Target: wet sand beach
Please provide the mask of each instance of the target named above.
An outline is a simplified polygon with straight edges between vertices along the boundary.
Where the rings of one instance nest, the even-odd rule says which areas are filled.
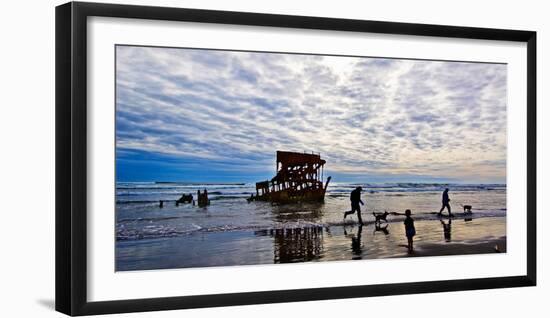
[[[183,236],[125,241],[116,241],[116,271],[219,266],[243,265],[354,260],[362,260],[401,257],[419,257],[453,255],[496,253],[495,245],[501,253],[506,251],[506,218],[502,217],[465,218],[460,216],[452,219],[443,217],[434,219],[415,221],[417,233],[414,239],[414,253],[407,253],[403,222],[399,219],[376,226],[371,220],[365,226],[360,226],[351,220],[338,225],[322,226],[310,226],[298,228],[246,230],[199,232]]]
[[[414,252],[406,255],[411,257],[418,256],[437,256],[460,255],[478,254],[499,253],[506,253],[506,236],[496,238],[488,238],[475,241],[461,242],[455,242],[443,244],[431,243],[422,243],[416,248]]]
[[[495,184],[427,184],[405,183],[363,184],[365,205],[361,207],[364,226],[357,225],[357,215],[353,214],[343,219],[344,212],[350,209],[350,192],[359,184],[333,183],[329,186],[324,202],[281,204],[256,201],[248,203],[246,199],[255,191],[255,184],[120,183],[117,188],[115,266],[116,271],[288,263],[361,260],[402,257],[495,253],[494,246],[498,245],[499,252],[506,252],[506,186]],[[190,204],[174,204],[182,193],[194,193],[208,189],[210,205],[203,207]],[[407,253],[403,211],[411,208],[417,234],[414,238],[414,253]],[[447,187],[451,189],[454,218],[438,217],[436,213],[441,208],[441,191]],[[380,226],[375,225],[373,211],[379,213],[385,210],[391,212]],[[472,214],[463,214],[460,203],[473,205]],[[163,206],[159,207],[159,200],[165,200]]]

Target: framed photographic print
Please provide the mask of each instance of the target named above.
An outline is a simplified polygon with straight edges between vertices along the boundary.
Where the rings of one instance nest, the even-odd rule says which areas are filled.
[[[526,286],[536,285],[536,136],[536,32],[525,31],[189,9],[71,2],[56,8],[56,310],[71,315],[82,315],[389,295]]]

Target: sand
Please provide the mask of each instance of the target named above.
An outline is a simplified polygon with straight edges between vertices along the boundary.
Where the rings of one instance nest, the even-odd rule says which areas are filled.
[[[406,246],[406,239],[402,222],[391,222],[377,227],[372,223],[361,227],[354,223],[315,228],[271,229],[252,231],[207,232],[185,236],[127,241],[117,241],[116,271],[176,268],[286,263],[358,260],[404,257],[418,257],[496,253],[495,245],[501,253],[506,253],[506,217],[488,217],[475,219],[453,219],[449,225],[449,219],[415,221],[417,233],[414,239],[414,253],[408,253]]]
[[[477,241],[460,242],[444,243],[446,244],[436,243],[421,243],[417,245],[412,253],[407,253],[407,256],[434,256],[457,255],[479,254],[496,253],[506,253],[506,237],[502,237],[497,239],[489,239]]]

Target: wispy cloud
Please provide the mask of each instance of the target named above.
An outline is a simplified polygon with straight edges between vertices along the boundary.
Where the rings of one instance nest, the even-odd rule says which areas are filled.
[[[312,151],[321,152],[328,162],[327,169],[340,175],[379,176],[422,176],[461,181],[504,182],[506,170],[506,65],[494,64],[325,56],[117,46],[117,169],[130,179],[133,172],[127,162],[143,161],[142,169],[147,169],[146,162],[160,158],[175,160],[172,173],[175,179],[182,179],[202,161],[203,178],[212,178],[214,174],[242,177],[259,174],[273,175],[275,150]],[[162,167],[156,166],[151,175],[163,173]]]

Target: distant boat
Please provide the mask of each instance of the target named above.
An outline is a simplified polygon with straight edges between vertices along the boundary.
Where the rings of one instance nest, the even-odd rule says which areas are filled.
[[[320,158],[320,154],[279,151],[277,151],[276,166],[276,175],[272,179],[256,183],[256,195],[251,196],[247,201],[265,201],[281,203],[306,202],[311,202],[313,201],[322,202],[325,196],[326,190],[331,179],[330,175],[327,179],[325,184],[323,184],[323,171],[326,161]]]

